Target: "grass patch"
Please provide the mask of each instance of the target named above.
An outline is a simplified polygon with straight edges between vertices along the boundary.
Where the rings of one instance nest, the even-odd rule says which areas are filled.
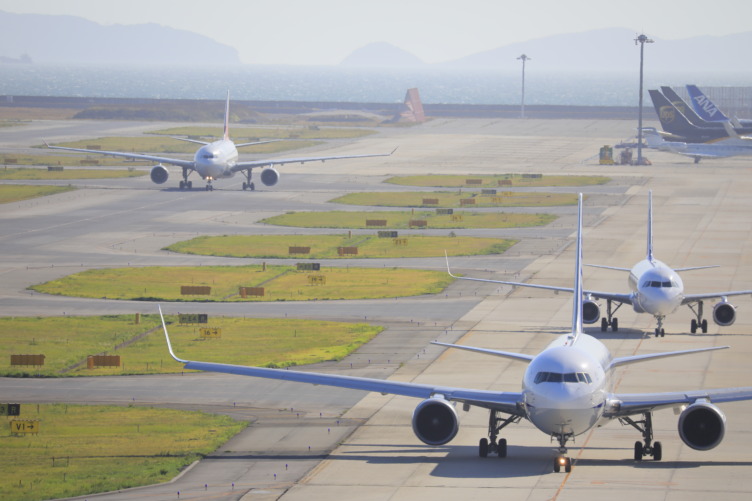
[[[426,221],[425,228],[434,229],[493,228],[507,228],[540,226],[548,224],[556,219],[556,215],[548,214],[524,214],[477,212],[464,211],[449,215],[426,211],[330,211],[326,212],[292,212],[264,219],[263,223],[283,226],[331,228],[375,229],[367,225],[366,220],[386,220],[386,225],[378,229],[406,229],[411,228],[411,221]]]
[[[8,168],[0,170],[0,180],[59,180],[92,179],[127,178],[147,175],[147,171],[100,169],[67,169],[60,171],[50,171],[46,169],[34,168]]]
[[[142,315],[140,324],[135,324],[135,315],[113,315],[96,317],[12,317],[0,318],[0,340],[7,354],[45,354],[45,364],[41,367],[26,367],[10,366],[10,357],[0,359],[0,375],[15,377],[38,376],[80,376],[175,373],[183,372],[183,365],[175,361],[169,356],[158,315]],[[266,319],[221,317],[209,316],[209,324],[179,324],[176,316],[167,316],[165,320],[174,322],[168,327],[175,348],[181,356],[209,361],[257,366],[282,367],[316,363],[329,360],[340,360],[377,335],[383,327],[368,324],[296,319]],[[121,367],[87,369],[85,362],[88,356],[102,353],[121,356]],[[200,327],[216,327],[221,329],[221,338],[202,340],[200,334]]]
[[[104,269],[100,270],[89,270],[31,287],[35,291],[50,294],[82,297],[130,300],[179,301],[273,301],[296,300],[352,299],[365,299],[410,296],[437,293],[443,290],[453,280],[444,272],[409,269],[383,268],[326,268],[318,272],[298,272],[294,266],[254,266],[157,267]],[[211,295],[181,295],[182,285],[211,286]],[[239,287],[265,287],[265,295],[242,298],[239,294]],[[310,285],[308,275],[324,275],[326,283],[322,285]]]
[[[601,185],[610,181],[610,177],[599,176],[549,175],[503,174],[493,175],[479,175],[469,174],[467,175],[432,175],[398,176],[387,179],[385,182],[398,185],[432,187],[449,187],[453,188],[462,187],[476,188],[480,187],[497,188],[514,187],[577,186]],[[467,184],[468,179],[481,181],[476,184]]]
[[[116,490],[168,481],[191,463],[210,453],[244,428],[246,424],[227,417],[202,413],[140,407],[92,406],[60,404],[22,404],[20,419],[40,420],[40,434],[15,437],[4,432],[0,437],[0,498],[6,501],[28,501],[64,498]]]
[[[0,185],[0,204],[24,200],[61,193],[74,190],[76,188],[69,186],[42,186],[20,185]]]
[[[532,207],[574,205],[577,203],[577,195],[565,193],[513,192],[499,192],[494,195],[487,195],[477,191],[460,191],[453,192],[373,192],[351,193],[331,200],[329,202],[353,205],[400,207],[440,207],[444,208],[475,207]]]
[[[398,239],[380,238],[375,235],[355,235],[351,236],[343,235],[309,235],[301,236],[279,235],[259,235],[203,236],[170,245],[165,250],[190,254],[244,258],[281,258],[300,257],[304,259],[377,258],[435,257],[444,255],[444,251],[453,256],[461,255],[500,254],[516,243],[516,240],[472,237],[432,236],[408,235]],[[302,246],[310,247],[310,253],[303,255],[289,254],[289,247]],[[338,247],[358,247],[358,255],[339,255]]]

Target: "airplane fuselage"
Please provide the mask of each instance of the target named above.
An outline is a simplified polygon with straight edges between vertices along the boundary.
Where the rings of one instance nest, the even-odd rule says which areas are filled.
[[[238,157],[238,152],[234,142],[227,139],[221,139],[200,147],[194,155],[195,171],[204,179],[209,179],[209,180],[232,177],[234,173],[231,169],[237,163]]]
[[[635,311],[639,313],[647,313],[657,317],[663,317],[674,311],[682,304],[684,289],[682,280],[674,270],[661,261],[654,259],[646,259],[639,262],[631,269],[628,281],[632,296],[632,304]]]
[[[525,410],[528,419],[540,430],[549,435],[575,436],[587,432],[601,421],[612,385],[610,372],[605,371],[611,361],[611,356],[606,346],[591,336],[580,334],[573,346],[570,335],[561,336],[554,341],[529,364],[523,379],[522,391]]]

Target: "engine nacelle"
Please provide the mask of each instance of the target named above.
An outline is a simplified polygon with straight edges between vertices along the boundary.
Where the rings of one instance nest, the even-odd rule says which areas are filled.
[[[276,185],[279,180],[280,176],[279,172],[275,169],[270,167],[263,170],[260,175],[260,178],[263,184],[267,186],[272,186]]]
[[[160,165],[156,165],[151,169],[150,176],[152,181],[157,184],[162,184],[166,182],[169,176],[168,170],[164,166]]]
[[[420,403],[416,408],[413,414],[412,423],[413,430],[416,436],[423,442],[428,445],[436,446],[445,444],[452,440],[457,434],[459,426],[459,421],[457,413],[453,405],[442,398],[430,398]]]
[[[725,424],[726,420],[725,416],[720,409],[708,402],[698,402],[686,408],[679,417],[678,426],[679,435],[684,443],[693,449],[703,451],[712,449],[721,443],[725,433]]]
[[[731,326],[735,321],[736,313],[736,307],[730,303],[722,301],[714,305],[713,312],[713,318],[716,324],[720,326]]]
[[[600,318],[600,308],[599,304],[591,300],[583,300],[582,313],[582,317],[583,323],[588,324],[592,324],[597,322]]]

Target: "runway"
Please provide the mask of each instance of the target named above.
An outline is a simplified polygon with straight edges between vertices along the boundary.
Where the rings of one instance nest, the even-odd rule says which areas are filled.
[[[674,267],[720,264],[722,268],[681,273],[687,293],[752,288],[750,168],[744,159],[714,160],[695,165],[691,159],[645,150],[652,166],[600,166],[592,158],[601,146],[629,136],[635,125],[627,121],[442,119],[407,128],[380,128],[376,135],[312,149],[334,154],[399,149],[391,158],[283,166],[279,185],[252,193],[240,191],[241,177],[216,182],[214,192],[176,190],[176,171],[165,186],[152,185],[147,177],[129,180],[71,182],[82,189],[50,197],[4,205],[0,218],[0,315],[48,315],[153,312],[155,304],[51,297],[26,291],[27,286],[89,268],[118,266],[240,264],[258,261],[179,255],[161,250],[165,245],[203,234],[332,232],[266,226],[258,220],[289,210],[361,210],[326,202],[345,191],[405,189],[380,183],[388,176],[420,173],[481,174],[498,172],[607,175],[613,178],[608,185],[586,188],[584,258],[589,263],[628,267],[644,257],[648,188],[654,192],[655,257]],[[678,499],[749,499],[752,482],[746,475],[752,438],[747,425],[752,403],[721,404],[728,420],[725,441],[707,453],[691,450],[679,440],[674,413],[662,410],[654,415],[656,439],[663,443],[663,461],[634,463],[631,449],[640,434],[616,422],[578,438],[569,451],[575,466],[570,474],[551,474],[552,442],[525,421],[502,432],[509,442],[508,458],[478,458],[477,442],[486,433],[487,411],[460,411],[460,432],[450,444],[436,448],[425,446],[413,434],[409,420],[418,400],[230,376],[202,375],[44,380],[0,379],[3,400],[137,403],[223,412],[253,422],[248,429],[172,483],[85,498],[89,499],[177,499],[241,499],[324,500],[352,498],[371,500],[432,499]],[[165,304],[162,308],[230,315],[252,315],[373,321],[388,326],[386,331],[343,362],[321,364],[313,370],[503,391],[519,391],[524,365],[479,354],[449,351],[428,344],[432,339],[535,354],[571,325],[571,297],[462,281],[438,296],[369,301],[255,304]],[[688,335],[691,313],[685,307],[666,319],[666,338],[653,338],[654,319],[621,309],[617,334],[588,327],[616,356],[730,344],[730,350],[630,366],[619,373],[618,392],[652,392],[750,385],[752,298],[739,297],[737,323],[727,328],[711,324],[707,335]],[[545,208],[561,217],[547,228],[502,231],[466,230],[460,234],[522,238],[503,258],[480,256],[453,259],[453,272],[570,286],[574,263],[572,241],[576,208]],[[137,132],[134,124],[43,122],[12,129],[20,148],[46,140]],[[584,274],[587,289],[627,291],[626,274],[588,267]],[[444,268],[444,258],[414,260],[358,260],[350,265]]]

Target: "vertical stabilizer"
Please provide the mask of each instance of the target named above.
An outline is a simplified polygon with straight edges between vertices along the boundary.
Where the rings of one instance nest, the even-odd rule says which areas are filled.
[[[224,128],[223,139],[229,140],[229,111],[230,97],[230,93],[228,89],[227,93],[226,104],[224,124]]]
[[[572,327],[571,342],[574,343],[582,332],[583,326],[583,286],[582,243],[582,215],[583,197],[581,192],[578,197],[578,215],[576,245],[575,270],[575,281],[573,291],[573,308]]]
[[[728,122],[729,118],[724,114],[720,110],[696,85],[686,85],[686,87],[691,99],[691,104],[697,114],[706,121],[715,122]]]
[[[652,212],[652,190],[649,190],[648,195],[648,210],[647,233],[647,239],[646,260],[653,263],[653,238],[652,219],[653,221]]]

